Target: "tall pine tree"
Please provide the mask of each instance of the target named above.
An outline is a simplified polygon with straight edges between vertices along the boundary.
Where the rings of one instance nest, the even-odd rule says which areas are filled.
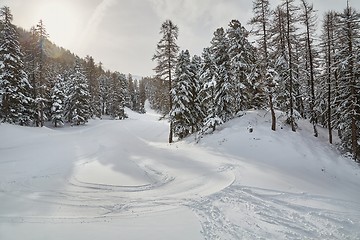
[[[223,124],[223,120],[219,117],[217,109],[216,95],[217,91],[217,81],[216,83],[218,72],[217,74],[217,69],[216,64],[213,58],[211,53],[210,48],[205,48],[202,54],[202,59],[203,59],[201,67],[200,76],[200,80],[201,88],[200,93],[201,101],[200,103],[205,114],[203,126],[201,130],[201,134],[206,133],[210,131],[215,131],[217,126]]]
[[[339,83],[338,87],[339,95],[337,101],[337,109],[339,116],[339,121],[338,126],[340,129],[343,148],[350,151],[355,159],[358,159],[359,153],[359,142],[360,102],[360,67],[358,63],[360,62],[360,14],[348,5],[342,14],[339,15],[339,26],[337,30],[337,36],[339,41],[337,43],[338,50],[335,57],[339,73]]]
[[[322,124],[328,128],[328,133],[329,143],[332,144],[333,142],[333,135],[332,131],[334,127],[334,113],[335,107],[333,103],[336,96],[334,91],[337,87],[337,79],[338,77],[337,70],[334,64],[335,62],[335,54],[336,50],[335,48],[336,44],[335,33],[337,23],[337,19],[335,11],[330,11],[325,14],[322,29],[321,41],[322,43],[322,64],[323,72],[321,78],[321,86],[319,89],[319,97],[318,95],[319,102],[318,104],[321,111],[320,117]]]
[[[268,102],[271,113],[272,121],[271,128],[274,132],[276,129],[276,118],[273,101],[274,97],[274,89],[275,85],[274,79],[276,75],[274,68],[274,62],[269,56],[270,28],[271,13],[269,0],[253,0],[253,9],[254,17],[250,20],[250,24],[251,24],[256,28],[253,30],[253,34],[258,37],[257,42],[259,47],[258,54],[259,52],[258,61],[258,65],[260,69],[260,77],[264,79],[265,83],[265,90],[268,96]]]
[[[76,61],[76,66],[75,64],[74,70],[70,78],[70,85],[68,89],[67,97],[66,102],[65,116],[68,122],[69,122],[73,125],[85,124],[91,116],[90,107],[90,99],[91,99],[87,80],[80,65],[79,61]]]
[[[230,58],[228,53],[229,45],[228,39],[223,28],[218,28],[214,33],[211,43],[210,51],[212,60],[215,65],[216,73],[210,81],[214,81],[215,112],[215,116],[220,117],[223,122],[230,120],[234,114],[234,99],[232,93],[231,79],[230,70]]]
[[[100,118],[101,116],[100,86],[97,75],[97,71],[95,63],[93,57],[89,56],[88,55],[85,59],[86,63],[85,64],[85,68],[86,76],[88,80],[89,90],[91,97],[91,115]]]
[[[177,56],[179,48],[176,42],[178,37],[178,27],[170,20],[166,20],[161,27],[160,34],[162,34],[162,38],[157,45],[157,49],[155,54],[152,59],[157,61],[157,65],[155,69],[154,69],[156,73],[158,78],[163,79],[168,81],[168,95],[169,101],[168,112],[170,112],[172,108],[172,100],[170,92],[172,89],[172,76],[175,69]],[[169,143],[173,142],[173,128],[172,123],[170,120]]]
[[[171,92],[173,104],[173,107],[170,113],[170,117],[173,124],[174,130],[174,134],[181,139],[196,131],[197,131],[198,119],[198,115],[201,110],[198,103],[197,98],[199,89],[197,85],[196,73],[194,71],[195,69],[192,65],[188,49],[180,53],[178,59],[173,82],[173,87]]]
[[[64,111],[65,97],[65,92],[64,81],[61,75],[58,75],[55,84],[52,89],[51,94],[51,106],[52,104],[51,110],[51,114],[50,118],[55,127],[62,126],[64,123]]]
[[[305,0],[301,0],[302,7],[301,8],[300,20],[305,28],[304,37],[305,52],[305,56],[304,72],[303,76],[305,76],[308,87],[307,95],[309,100],[309,110],[310,120],[313,125],[314,136],[318,137],[317,123],[316,100],[315,86],[316,84],[316,51],[314,42],[316,29],[316,20],[317,20],[316,16],[315,11],[312,4],[310,4]]]
[[[125,119],[127,116],[124,109],[125,103],[125,98],[126,88],[124,88],[124,82],[126,82],[126,78],[124,74],[121,74],[117,72],[116,72],[112,74],[111,79],[111,88],[109,106],[109,113],[112,118],[118,120]]]
[[[9,8],[7,6],[0,9],[1,20],[3,27],[0,36],[0,85],[1,107],[0,114],[2,121],[14,124],[29,125],[31,120],[31,114],[29,111],[33,100],[29,95],[31,87],[28,81],[27,75],[24,70],[23,59],[22,61],[23,55],[20,49],[19,38],[14,25],[11,23],[13,18]]]

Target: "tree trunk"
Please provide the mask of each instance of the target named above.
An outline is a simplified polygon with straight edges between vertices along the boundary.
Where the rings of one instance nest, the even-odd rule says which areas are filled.
[[[294,115],[294,111],[293,106],[294,106],[293,101],[293,71],[292,66],[293,68],[292,61],[292,49],[290,35],[290,9],[289,2],[288,0],[286,1],[287,21],[287,43],[288,47],[289,67],[289,85],[290,103],[290,107],[289,105],[290,111],[290,119],[291,127],[293,132],[296,132]]]
[[[328,117],[327,115],[328,130],[329,142],[331,145],[333,141],[332,136],[332,125],[331,120],[332,116],[331,109],[331,73],[330,66],[329,64],[328,75],[328,81],[327,79],[328,89],[327,104],[328,106],[327,113]],[[329,57],[330,59],[330,56]]]
[[[173,137],[172,139],[173,133],[173,123],[171,120],[170,122],[169,137],[169,143],[172,143],[173,141]]]
[[[172,99],[171,92],[172,88],[171,69],[171,64],[170,51],[169,49],[169,56],[168,63],[168,67],[169,85],[169,114],[170,114],[172,107]],[[170,122],[169,140],[169,143],[172,143],[173,141],[173,123],[171,117],[172,116],[169,116]],[[169,40],[169,44],[170,45],[170,42]],[[170,50],[170,47],[169,45],[169,47]]]
[[[355,116],[352,116],[352,147],[353,157],[356,162],[357,160],[358,146],[357,135],[358,129],[356,124],[356,120]]]
[[[311,97],[310,109],[311,111],[311,121],[313,125],[314,132],[314,136],[318,138],[318,133],[316,125],[317,125],[316,115],[315,108],[315,98],[314,79],[314,65],[313,61],[312,48],[310,38],[309,13],[306,5],[304,1],[303,3],[304,3],[306,22],[307,38],[307,45],[309,56],[310,77]]]
[[[332,125],[331,121],[332,117],[331,108],[331,47],[330,24],[330,17],[328,14],[327,18],[328,16],[327,24],[328,22],[327,29],[327,39],[328,43],[327,50],[327,56],[328,54],[327,62],[328,80],[327,78],[328,90],[327,103],[328,107],[327,112],[327,118],[328,130],[329,142],[331,145],[333,141],[332,132]]]
[[[355,63],[354,62],[354,56],[355,54],[353,50],[353,34],[352,30],[353,30],[350,22],[347,22],[348,34],[347,38],[348,42],[349,54],[351,54],[349,62],[349,69],[350,81],[351,87],[350,85],[351,102],[352,100],[351,107],[351,134],[352,152],[354,160],[357,160],[357,152],[358,152],[357,148],[358,142],[357,144],[357,139],[358,131],[356,123],[357,123],[356,118],[356,88],[355,90],[356,82],[354,68]],[[348,6],[348,11],[350,11],[349,8]]]
[[[276,117],[273,105],[272,94],[269,94],[269,102],[271,113],[272,122],[271,129],[274,131],[276,131]]]

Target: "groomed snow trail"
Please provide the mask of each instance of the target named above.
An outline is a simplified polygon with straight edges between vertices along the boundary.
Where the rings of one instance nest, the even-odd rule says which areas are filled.
[[[59,130],[22,128],[6,125],[0,126],[0,132],[10,138],[0,140],[0,239],[101,239],[215,239],[360,239],[360,201],[352,196],[338,198],[327,194],[315,194],[282,184],[270,189],[279,173],[275,170],[261,168],[257,163],[251,163],[251,159],[242,159],[238,156],[220,151],[210,144],[203,146],[187,141],[167,145],[168,123],[158,120],[159,116],[150,111],[145,116],[129,112],[130,118],[124,121],[92,121],[86,126],[66,128]],[[216,145],[223,145],[225,141],[216,141]],[[259,178],[268,184],[258,184]],[[351,190],[360,186],[355,184]],[[253,183],[250,178],[256,178]],[[355,169],[352,173],[359,173]]]

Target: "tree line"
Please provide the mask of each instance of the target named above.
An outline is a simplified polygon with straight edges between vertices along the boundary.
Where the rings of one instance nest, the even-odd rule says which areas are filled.
[[[348,4],[342,12],[329,11],[324,14],[322,21],[318,20],[317,12],[307,0],[284,0],[273,9],[268,0],[253,0],[253,17],[248,21],[252,28],[250,32],[237,20],[232,20],[226,29],[221,27],[215,30],[209,46],[204,48],[201,56],[191,56],[188,50],[181,50],[177,44],[179,29],[170,19],[162,24],[160,33],[162,37],[158,44],[153,58],[157,63],[155,70],[156,76],[148,82],[148,97],[153,108],[168,116],[170,123],[169,142],[173,142],[173,135],[181,139],[193,133],[202,134],[212,132],[220,125],[249,109],[267,109],[271,114],[271,128],[274,132],[277,128],[275,110],[279,110],[287,114],[286,122],[291,126],[292,131],[296,131],[298,118],[309,119],[313,126],[314,136],[318,137],[318,127],[327,128],[329,142],[333,143],[333,131],[337,131],[341,141],[340,149],[351,154],[354,159],[359,159],[360,151],[360,123],[360,14]],[[257,40],[251,42],[250,37]]]
[[[12,24],[13,17],[9,8],[5,6],[0,9],[0,120],[7,123],[42,127],[46,121],[51,121],[55,127],[61,126],[67,122],[73,125],[84,124],[91,118],[109,115],[113,119],[123,119],[127,117],[124,108],[128,107],[141,113],[145,113],[145,87],[143,81],[134,80],[131,74],[127,76],[118,72],[105,71],[101,63],[97,64],[91,56],[81,59],[68,51],[55,45],[49,41],[44,23],[41,21],[29,31],[18,28]]]

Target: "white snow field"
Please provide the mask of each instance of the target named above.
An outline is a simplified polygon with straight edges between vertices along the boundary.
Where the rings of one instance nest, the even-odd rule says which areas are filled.
[[[149,110],[145,116],[128,111],[129,118],[123,121],[101,120],[92,120],[86,126],[58,128],[30,128],[0,124],[0,240],[39,240],[138,239],[155,240],[227,239],[360,239],[360,167],[351,160],[341,157],[332,146],[326,143],[326,130],[320,130],[321,140],[312,137],[310,124],[300,120],[298,132],[294,133],[279,121],[277,133],[270,130],[269,113],[262,111],[247,112],[244,116],[224,124],[215,133],[205,136],[196,144],[193,136],[183,141],[172,144],[167,144],[168,126],[167,121],[159,121],[159,116]],[[250,125],[254,131],[248,132]]]

